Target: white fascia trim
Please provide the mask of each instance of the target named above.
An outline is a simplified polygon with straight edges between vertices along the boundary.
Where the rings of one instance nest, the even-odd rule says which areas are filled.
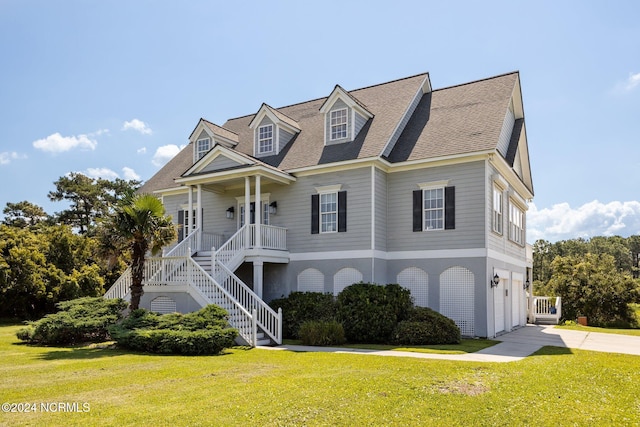
[[[192,133],[189,138],[190,142],[194,142],[197,141],[199,135],[200,135],[203,129],[212,140],[214,140],[214,133],[203,123],[203,119],[200,119],[199,123],[198,124]]]
[[[389,163],[389,172],[403,172],[403,171],[419,169],[427,165],[431,167],[446,165],[468,163],[483,160],[485,160],[488,155],[495,154],[495,150],[487,150],[478,152],[445,156],[427,159],[422,159],[397,163]]]
[[[162,197],[174,195],[179,195],[188,193],[188,187],[186,186],[182,186],[180,187],[164,189],[161,189],[153,191],[153,194],[157,194],[161,196]]]
[[[223,155],[231,160],[236,162],[242,165],[247,165],[252,164],[248,159],[242,156],[235,153],[231,150],[225,147],[217,145],[212,149],[204,156],[200,159],[186,171],[183,175],[189,175],[200,172],[203,169],[212,161],[219,156]]]
[[[507,181],[498,173],[499,174],[494,174],[492,178],[494,184],[501,188],[504,191],[508,189],[509,185]]]
[[[205,175],[189,176],[175,179],[175,182],[187,185],[190,183],[193,184],[203,184],[210,183],[212,178],[227,178],[244,177],[250,175],[259,175],[270,178],[275,181],[288,184],[288,183],[296,181],[296,178],[284,172],[278,172],[260,165],[254,165],[243,169],[235,170],[230,170],[222,172],[217,172],[215,171]]]
[[[265,116],[269,118],[275,126],[280,127],[291,132],[295,134],[299,133],[301,130],[298,128],[292,126],[278,118],[264,103],[263,105],[258,113],[251,122],[248,126],[254,131],[262,121]]]
[[[340,251],[294,253],[290,254],[290,261],[314,261],[344,259],[376,258],[386,260],[425,259],[472,258],[482,258],[487,256],[487,248],[476,248],[474,249],[431,250],[413,251],[404,251],[388,252],[377,250],[362,250]]]
[[[324,173],[334,172],[340,170],[353,170],[355,165],[356,168],[362,167],[366,167],[372,164],[383,162],[383,160],[377,157],[371,157],[367,158],[338,162],[327,165],[317,165],[287,170],[287,172],[301,176],[305,176]]]
[[[367,119],[374,117],[373,114],[362,107],[357,103],[349,93],[338,85],[337,85],[327,99],[323,104],[319,110],[321,113],[325,114],[329,112],[337,100],[338,99],[342,100],[349,108],[355,110]]]
[[[520,178],[511,167],[509,167],[504,158],[498,153],[494,152],[495,155],[490,157],[490,162],[494,167],[512,186],[523,199],[530,200],[533,198],[533,194],[526,186]]]

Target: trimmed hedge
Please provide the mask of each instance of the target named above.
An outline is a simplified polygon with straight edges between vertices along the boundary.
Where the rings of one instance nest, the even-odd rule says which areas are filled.
[[[389,343],[398,322],[406,319],[413,305],[411,298],[410,291],[397,284],[390,284],[385,286],[360,282],[347,287],[337,297],[338,309],[338,319],[343,325],[348,342],[361,343]]]
[[[461,337],[460,331],[454,321],[429,308],[423,307],[415,307],[410,311],[408,320],[399,322],[393,334],[393,341],[398,344],[413,345],[442,344],[456,344],[460,343]]]
[[[283,337],[287,339],[298,339],[300,326],[306,321],[331,321],[336,319],[336,314],[337,306],[334,297],[330,293],[307,292],[293,292],[287,297],[273,300],[269,303],[270,307],[277,311],[278,308],[282,308],[283,318]]]
[[[345,343],[346,341],[344,330],[341,324],[336,321],[306,321],[299,327],[299,335],[304,345],[318,346],[337,345]]]
[[[226,310],[214,305],[209,305],[195,312],[185,314],[175,313],[162,315],[142,309],[135,310],[119,324],[111,327],[109,331],[113,339],[122,347],[137,351],[166,354],[168,353],[190,355],[219,354],[226,348],[233,347],[235,339],[238,335],[238,330],[228,327],[228,315]]]
[[[16,335],[19,339],[33,344],[52,345],[66,345],[90,342],[102,342],[110,339],[108,328],[118,322],[122,317],[123,310],[127,307],[126,301],[119,299],[105,299],[101,297],[86,297],[58,303],[59,312],[47,315],[38,321],[29,322],[27,326],[19,330]]]

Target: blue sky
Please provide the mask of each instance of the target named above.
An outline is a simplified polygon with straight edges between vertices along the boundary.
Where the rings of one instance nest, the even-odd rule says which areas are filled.
[[[351,90],[428,71],[435,89],[520,70],[535,194],[528,216],[528,240],[640,234],[640,137],[640,3],[633,1],[602,2],[588,1],[446,1],[332,1],[314,2],[116,1],[62,0],[54,1],[0,0],[0,206],[27,199],[51,213],[66,208],[62,202],[49,202],[47,195],[57,178],[75,170],[93,176],[149,179],[186,140],[201,116],[221,125],[229,118],[255,113],[263,102],[278,107],[329,95],[335,84]]]

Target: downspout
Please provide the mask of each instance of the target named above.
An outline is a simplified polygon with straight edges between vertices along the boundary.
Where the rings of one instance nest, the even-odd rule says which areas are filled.
[[[375,224],[376,226],[375,217],[375,212],[376,208],[375,201],[375,167],[373,164],[371,167],[371,255],[372,253],[371,262],[371,268],[372,272],[371,275],[372,279],[372,283],[375,283]]]

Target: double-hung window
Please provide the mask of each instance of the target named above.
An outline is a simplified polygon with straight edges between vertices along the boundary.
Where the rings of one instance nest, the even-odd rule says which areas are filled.
[[[518,244],[524,245],[524,212],[517,205],[510,201],[509,204],[509,239]]]
[[[273,151],[273,124],[261,126],[258,129],[258,152],[261,154],[265,153],[269,153]]]
[[[330,112],[330,128],[331,140],[335,140],[347,138],[347,122],[348,118],[347,109],[343,107],[343,109],[334,110]]]
[[[347,231],[347,191],[340,191],[339,186],[328,186],[326,187],[320,187],[318,193],[311,196],[311,234],[338,233]]]
[[[427,189],[423,190],[423,199],[424,221],[423,230],[440,230],[444,229],[444,188],[437,188],[435,189]]]
[[[503,233],[503,192],[499,187],[495,186],[493,188],[493,198],[492,221],[492,228],[494,232],[501,234]]]
[[[448,181],[437,181],[418,185],[422,188],[413,192],[413,231],[416,232],[422,231],[449,230],[455,229],[455,186],[447,186]]]
[[[321,233],[336,232],[337,230],[337,208],[338,204],[337,199],[337,192],[332,193],[320,194],[320,229]]]
[[[209,150],[211,148],[210,145],[210,138],[201,138],[203,139],[198,139],[196,142],[196,149],[197,147],[196,154],[196,160],[198,160],[204,156]]]

